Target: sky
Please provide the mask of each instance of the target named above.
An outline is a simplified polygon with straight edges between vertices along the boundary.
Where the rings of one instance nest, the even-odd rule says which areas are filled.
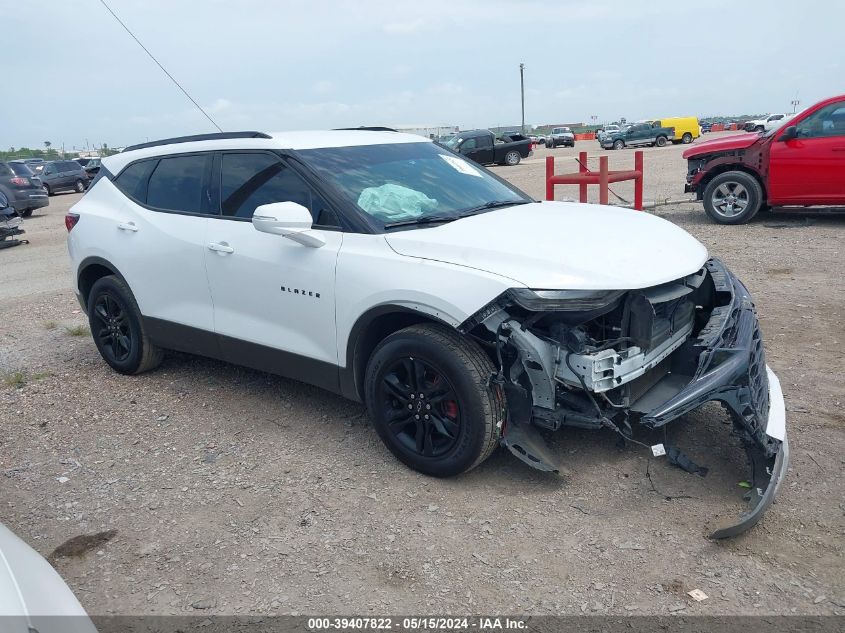
[[[837,0],[770,1],[702,0],[416,0],[106,0],[132,31],[224,130],[275,131],[373,125],[399,126],[458,125],[463,129],[520,124],[519,63],[525,63],[525,125],[586,122],[692,115],[733,115],[787,111],[796,95],[803,107],[825,97],[845,92],[845,3]],[[217,131],[96,0],[0,0],[0,29],[5,57],[0,108],[0,148],[51,145],[69,150],[106,143],[112,148],[164,137]]]

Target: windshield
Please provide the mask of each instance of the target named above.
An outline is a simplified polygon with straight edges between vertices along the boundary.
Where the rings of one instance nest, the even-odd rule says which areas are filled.
[[[387,144],[303,150],[296,153],[323,178],[331,183],[350,201],[384,228],[394,224],[419,224],[439,220],[446,221],[499,206],[531,202],[529,197],[477,165],[431,142]]]
[[[451,149],[455,149],[458,145],[462,138],[458,135],[454,135],[447,139],[443,144]]]

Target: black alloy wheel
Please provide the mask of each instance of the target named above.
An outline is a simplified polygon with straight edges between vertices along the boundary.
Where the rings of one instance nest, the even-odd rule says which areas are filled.
[[[85,300],[87,305],[90,330],[97,348],[106,363],[118,372],[130,375],[137,374],[153,369],[159,365],[163,357],[162,350],[152,342],[146,331],[141,313],[130,289],[124,280],[114,275],[108,275],[97,280],[93,285]]]
[[[102,353],[107,356],[107,360],[117,363],[125,362],[131,354],[134,336],[125,311],[111,295],[103,293],[97,297],[92,309],[92,322],[98,326],[94,334],[100,343],[99,347]]]
[[[407,357],[397,361],[388,368],[379,389],[380,402],[389,430],[400,444],[409,452],[428,458],[444,455],[454,448],[462,426],[461,411],[455,390],[442,373],[428,362],[418,358]]]

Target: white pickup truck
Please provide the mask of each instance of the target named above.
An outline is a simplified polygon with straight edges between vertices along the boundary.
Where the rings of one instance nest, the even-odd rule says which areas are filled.
[[[794,116],[794,114],[771,114],[761,119],[752,120],[745,123],[744,128],[745,131],[754,132],[758,132],[769,131],[782,125]]]

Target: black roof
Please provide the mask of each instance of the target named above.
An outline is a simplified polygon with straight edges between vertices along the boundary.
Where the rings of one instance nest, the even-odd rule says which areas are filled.
[[[393,132],[397,132],[397,130],[392,128],[379,126],[361,126],[357,127],[341,128],[336,128],[332,131],[378,131]]]
[[[232,132],[214,133],[176,137],[138,144],[127,147],[122,151],[128,151],[165,145],[191,142],[211,140],[217,140],[247,138],[258,138],[269,139],[273,137],[265,133],[254,131],[242,131],[240,132]]]

